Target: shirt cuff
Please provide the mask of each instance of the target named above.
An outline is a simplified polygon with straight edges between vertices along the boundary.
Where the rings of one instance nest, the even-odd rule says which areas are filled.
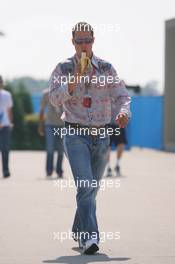
[[[116,120],[117,120],[119,115],[122,114],[128,115],[127,116],[129,120],[131,117],[131,112],[126,111],[122,110],[117,114],[115,121]]]

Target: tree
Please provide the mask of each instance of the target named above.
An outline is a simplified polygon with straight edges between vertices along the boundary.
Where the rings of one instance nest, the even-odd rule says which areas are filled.
[[[27,91],[23,83],[21,82],[20,82],[18,90],[17,95],[20,101],[20,103],[23,109],[23,111],[25,114],[29,114],[33,113],[33,107],[31,97],[29,93]]]
[[[156,80],[152,80],[150,81],[143,87],[142,92],[141,94],[147,96],[155,96],[160,95],[160,92],[158,90],[158,82]]]

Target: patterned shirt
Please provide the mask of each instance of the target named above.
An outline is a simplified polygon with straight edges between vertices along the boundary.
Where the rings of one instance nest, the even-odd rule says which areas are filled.
[[[75,67],[77,63],[77,59],[76,55],[57,65],[51,76],[49,84],[50,94],[50,99],[51,103],[55,106],[63,105],[64,113],[63,120],[68,122],[75,123],[88,126],[102,126],[110,123],[111,119],[111,100],[115,99],[117,106],[118,111],[117,115],[120,113],[126,113],[130,118],[130,105],[131,99],[125,86],[124,81],[120,80],[113,66],[109,63],[99,58],[97,58],[94,54],[91,60],[92,66],[86,74],[85,76],[89,78],[87,83],[85,80],[77,84],[76,88],[72,94],[69,93],[68,88],[68,77],[74,75],[75,71]],[[88,108],[83,105],[83,98],[90,95],[91,99],[91,106]]]

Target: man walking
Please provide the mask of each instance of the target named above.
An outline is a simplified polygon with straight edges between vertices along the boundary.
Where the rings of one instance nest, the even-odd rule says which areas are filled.
[[[13,104],[12,97],[10,92],[5,90],[4,87],[4,83],[2,78],[0,75],[0,148],[2,156],[2,165],[3,177],[6,178],[10,176],[9,165],[9,159],[10,143],[10,139],[12,123],[12,110]]]
[[[111,148],[114,144],[116,152],[116,167],[115,165],[116,176],[121,176],[121,164],[120,164],[126,144],[127,144],[127,140],[125,128],[119,128],[119,127],[116,122],[116,116],[119,110],[120,109],[116,109],[117,104],[116,100],[112,100],[111,107],[111,112],[112,110],[111,117],[112,115],[111,119],[110,126],[113,130],[117,130],[121,133],[118,135],[112,134],[110,137],[110,143],[108,160],[107,177],[111,177],[112,175],[112,169],[110,165],[110,152]]]
[[[118,78],[115,70],[110,63],[96,57],[93,53],[92,48],[94,41],[94,35],[93,28],[88,24],[84,22],[80,22],[72,29],[72,42],[76,51],[75,55],[64,62],[58,64],[52,74],[50,81],[50,99],[53,105],[57,106],[62,105],[65,113],[64,122],[65,120],[65,128],[70,132],[65,134],[64,141],[65,151],[69,161],[77,188],[77,193],[76,197],[77,203],[77,208],[73,224],[72,231],[75,239],[82,245],[84,254],[94,254],[99,248],[99,241],[100,235],[96,215],[96,197],[99,186],[99,182],[102,177],[107,162],[109,142],[109,137],[106,132],[105,135],[101,136],[101,131],[107,130],[107,126],[110,122],[111,118],[111,98],[116,98],[117,102],[120,106],[120,110],[116,118],[120,127],[126,127],[130,114],[129,108],[130,102],[130,98],[124,85]],[[94,187],[94,181],[96,184]]]
[[[54,168],[54,153],[56,149],[57,151],[57,157],[56,168],[55,168],[58,178],[62,178],[63,176],[62,164],[63,160],[63,142],[62,138],[58,135],[54,135],[54,129],[56,130],[62,128],[64,124],[62,120],[60,118],[63,112],[62,107],[58,107],[56,108],[52,105],[51,104],[49,100],[49,89],[44,89],[43,94],[41,101],[39,117],[39,124],[38,131],[40,136],[44,136],[45,134],[46,146],[46,153],[47,151],[46,160],[46,173],[47,177],[51,176],[53,172]],[[46,121],[45,118],[45,113],[47,109],[46,117]]]

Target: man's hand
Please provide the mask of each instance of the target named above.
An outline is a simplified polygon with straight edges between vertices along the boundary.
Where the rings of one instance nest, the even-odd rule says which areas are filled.
[[[44,136],[44,125],[43,124],[39,124],[38,128],[38,132],[40,136]]]
[[[120,129],[121,128],[125,128],[128,123],[129,120],[127,114],[123,113],[120,113],[117,117],[116,121]]]

